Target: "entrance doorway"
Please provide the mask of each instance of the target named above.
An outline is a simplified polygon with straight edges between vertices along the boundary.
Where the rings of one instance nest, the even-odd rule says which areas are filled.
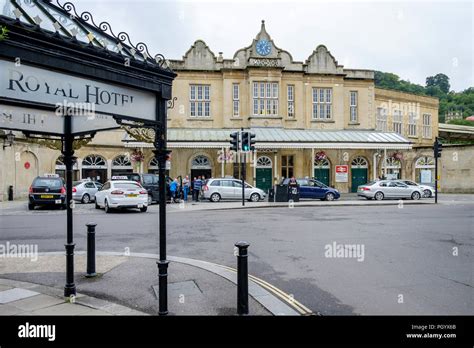
[[[203,176],[207,179],[212,177],[212,166],[210,161],[208,157],[203,155],[198,155],[192,160],[191,167],[191,180],[198,176]]]
[[[352,160],[351,166],[351,192],[357,192],[358,186],[366,184],[368,180],[368,163],[366,159],[362,157],[357,157]]]
[[[264,191],[265,191],[267,194],[272,187],[273,180],[272,179],[272,162],[270,158],[266,156],[262,156],[257,159],[256,178],[256,186]]]
[[[330,163],[328,159],[322,159],[320,160],[315,160],[314,163],[314,178],[319,181],[328,186],[330,185]]]
[[[97,181],[103,184],[107,181],[107,166],[106,161],[103,157],[96,155],[90,155],[85,157],[82,163],[82,179],[89,179],[93,181]]]

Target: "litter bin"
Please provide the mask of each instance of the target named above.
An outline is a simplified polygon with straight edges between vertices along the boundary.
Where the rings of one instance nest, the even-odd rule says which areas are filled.
[[[8,201],[13,201],[13,187],[11,184],[8,188]]]
[[[268,196],[268,201],[270,202],[274,202],[275,200],[275,190],[273,187],[269,189]]]
[[[282,184],[274,186],[276,187],[275,196],[275,202],[288,202],[288,186],[286,185],[280,185]]]
[[[300,187],[297,185],[288,185],[288,201],[299,202],[300,196]]]

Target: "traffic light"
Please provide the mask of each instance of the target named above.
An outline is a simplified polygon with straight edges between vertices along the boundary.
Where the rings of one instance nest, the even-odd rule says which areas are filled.
[[[253,134],[249,132],[243,132],[242,135],[242,151],[246,152],[255,150],[255,140],[252,140],[255,138],[255,134]]]
[[[436,138],[434,144],[434,154],[435,158],[440,158],[441,156],[442,148],[443,146],[441,142],[439,142],[438,138]]]
[[[230,150],[237,151],[235,152],[239,151],[239,132],[235,132],[230,134],[231,139],[230,142],[231,145]]]

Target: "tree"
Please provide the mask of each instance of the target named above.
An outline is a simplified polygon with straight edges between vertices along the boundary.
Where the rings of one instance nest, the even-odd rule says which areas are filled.
[[[434,76],[427,77],[426,80],[426,87],[439,87],[440,90],[446,94],[449,93],[450,89],[449,77],[447,75],[440,73],[439,73]]]

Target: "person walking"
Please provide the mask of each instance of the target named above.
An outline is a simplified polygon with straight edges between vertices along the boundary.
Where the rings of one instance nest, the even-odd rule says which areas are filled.
[[[175,201],[177,189],[178,189],[178,181],[176,177],[170,184],[171,202],[172,204]]]
[[[194,180],[194,187],[193,194],[194,192],[195,201],[199,202],[199,197],[202,186],[202,181],[200,177],[198,177],[198,178]]]
[[[184,176],[186,177],[182,180],[183,198],[186,203],[188,200],[188,194],[190,187],[190,183],[189,178],[188,176]]]

